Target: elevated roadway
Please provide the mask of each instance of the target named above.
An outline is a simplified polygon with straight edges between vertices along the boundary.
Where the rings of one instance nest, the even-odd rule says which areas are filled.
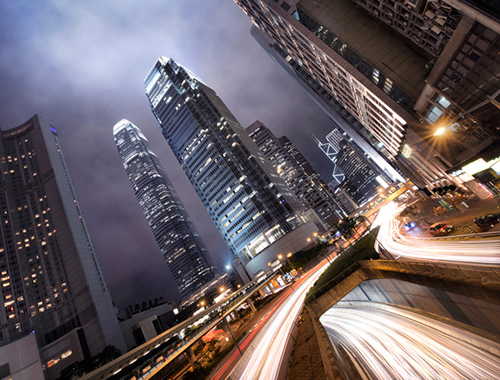
[[[134,370],[134,364],[141,358],[153,358],[169,346],[168,341],[204,318],[207,318],[200,327],[177,344],[173,352],[163,355],[164,360],[154,364],[154,367],[142,379],[152,379],[159,372],[176,358],[185,352],[204,335],[240,306],[244,303],[249,302],[251,297],[265,287],[274,279],[279,276],[274,271],[270,271],[249,283],[223,300],[166,331],[138,347],[126,353],[118,358],[107,364],[82,377],[81,380],[88,380],[119,379],[124,375]]]

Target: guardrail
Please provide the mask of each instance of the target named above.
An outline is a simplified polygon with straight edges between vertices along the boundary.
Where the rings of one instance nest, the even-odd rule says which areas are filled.
[[[224,299],[200,313],[173,327],[138,347],[124,354],[118,358],[87,374],[80,379],[83,380],[101,380],[110,378],[115,379],[119,379],[126,374],[136,370],[143,364],[139,359],[146,357],[160,354],[162,351],[170,349],[170,344],[166,345],[170,339],[201,319],[208,315],[213,314],[210,320],[204,323],[202,329],[197,329],[190,335],[188,340],[182,341],[182,345],[177,347],[173,353],[167,355],[160,363],[155,363],[155,369],[162,368],[172,361],[176,357],[180,355],[202,336],[228,315],[236,308],[246,301],[254,294],[267,285],[268,281],[277,274],[273,271],[269,271]],[[153,367],[144,374],[143,378],[148,378],[152,373]],[[136,363],[138,362],[135,368],[133,367],[125,369]]]
[[[315,300],[319,298],[361,268],[383,271],[390,271],[402,273],[408,273],[420,275],[426,275],[430,277],[448,278],[454,280],[462,280],[500,287],[500,268],[491,267],[485,266],[452,264],[402,261],[384,260],[367,260],[356,262],[323,285],[314,292],[306,297],[305,304],[309,305]]]

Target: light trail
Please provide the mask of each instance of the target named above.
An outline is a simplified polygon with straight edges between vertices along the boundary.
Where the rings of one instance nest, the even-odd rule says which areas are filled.
[[[404,309],[398,309],[396,313],[390,307],[383,309],[367,307],[351,306],[344,307],[334,306],[323,315],[320,319],[332,343],[342,346],[361,371],[361,376],[366,379],[409,380],[417,379],[476,380],[491,380],[500,379],[500,358],[460,338],[464,335],[462,330]]]
[[[269,323],[263,330],[256,347],[249,359],[245,361],[245,367],[239,379],[255,379],[268,380],[277,379],[278,377],[283,358],[293,325],[302,309],[306,293],[315,282],[327,266],[325,259],[320,266],[292,292],[275,313]]]
[[[400,227],[398,222],[396,216],[399,211],[395,204],[391,203],[384,208],[384,220],[381,224],[378,236],[376,246],[381,244],[383,249],[387,250],[392,256],[398,256],[402,258],[432,261],[446,261],[458,263],[493,264],[500,264],[500,238],[495,238],[468,240],[447,240],[440,238],[421,238],[413,237],[400,233]]]

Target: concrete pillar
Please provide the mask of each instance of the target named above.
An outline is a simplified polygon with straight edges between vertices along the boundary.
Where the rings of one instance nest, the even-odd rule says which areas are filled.
[[[191,346],[189,347],[184,352],[184,353],[188,360],[191,366],[193,366],[196,360],[194,353]]]
[[[268,288],[271,292],[271,294],[274,294],[275,292],[273,285],[269,282],[267,285]]]
[[[250,298],[248,299],[246,300],[248,301],[246,301],[250,308],[251,308],[252,314],[255,314],[257,310],[256,309],[256,308]]]

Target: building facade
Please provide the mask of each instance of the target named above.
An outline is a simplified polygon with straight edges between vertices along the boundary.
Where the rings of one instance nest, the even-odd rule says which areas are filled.
[[[303,207],[275,172],[258,148],[215,92],[198,79],[194,75],[171,59],[160,57],[145,80],[146,93],[163,134],[231,251],[249,267],[249,262],[255,259],[267,251],[283,243],[285,235],[312,228],[305,215]],[[253,274],[263,269],[261,263],[251,270]]]
[[[94,248],[84,221],[63,154],[56,129],[35,116],[19,127],[0,132],[1,182],[0,201],[2,218],[0,257],[1,286],[0,291],[4,306],[0,311],[0,355],[2,359],[0,374],[1,378],[57,379],[62,369],[75,362],[96,355],[109,345],[113,345],[124,352],[126,348],[116,317],[116,311],[97,260]]]
[[[245,129],[267,159],[271,162],[278,174],[286,183],[301,202],[304,207],[313,209],[325,223],[331,225],[346,216],[337,203],[334,195],[332,191],[313,168],[310,164],[286,136],[278,138],[260,121],[257,121]]]
[[[325,144],[315,137],[314,138],[319,147],[332,162],[338,170],[343,176],[341,181],[336,185],[340,186],[348,195],[356,206],[356,208],[362,206],[379,194],[378,190],[388,188],[389,184],[384,178],[383,173],[378,174],[376,165],[373,165],[365,155],[357,149],[350,138],[346,134],[342,134],[338,128],[336,128],[326,136],[327,141]]]
[[[113,127],[114,139],[124,167],[139,203],[162,254],[173,277],[182,299],[186,298],[214,279],[214,274],[207,258],[208,253],[185,208],[177,195],[158,158],[152,150],[148,141],[140,129],[128,120],[122,120]]]
[[[500,69],[496,60],[499,50],[498,6],[487,2],[469,2],[457,0],[374,1],[368,0],[288,0],[234,0],[253,21],[252,33],[262,46],[289,74],[293,76],[325,112],[372,158],[375,163],[396,180],[399,175],[386,166],[388,162],[396,164],[401,171],[419,187],[427,191],[445,182],[454,180],[451,172],[468,161],[498,145],[498,109],[495,104],[500,87],[497,79]]]

